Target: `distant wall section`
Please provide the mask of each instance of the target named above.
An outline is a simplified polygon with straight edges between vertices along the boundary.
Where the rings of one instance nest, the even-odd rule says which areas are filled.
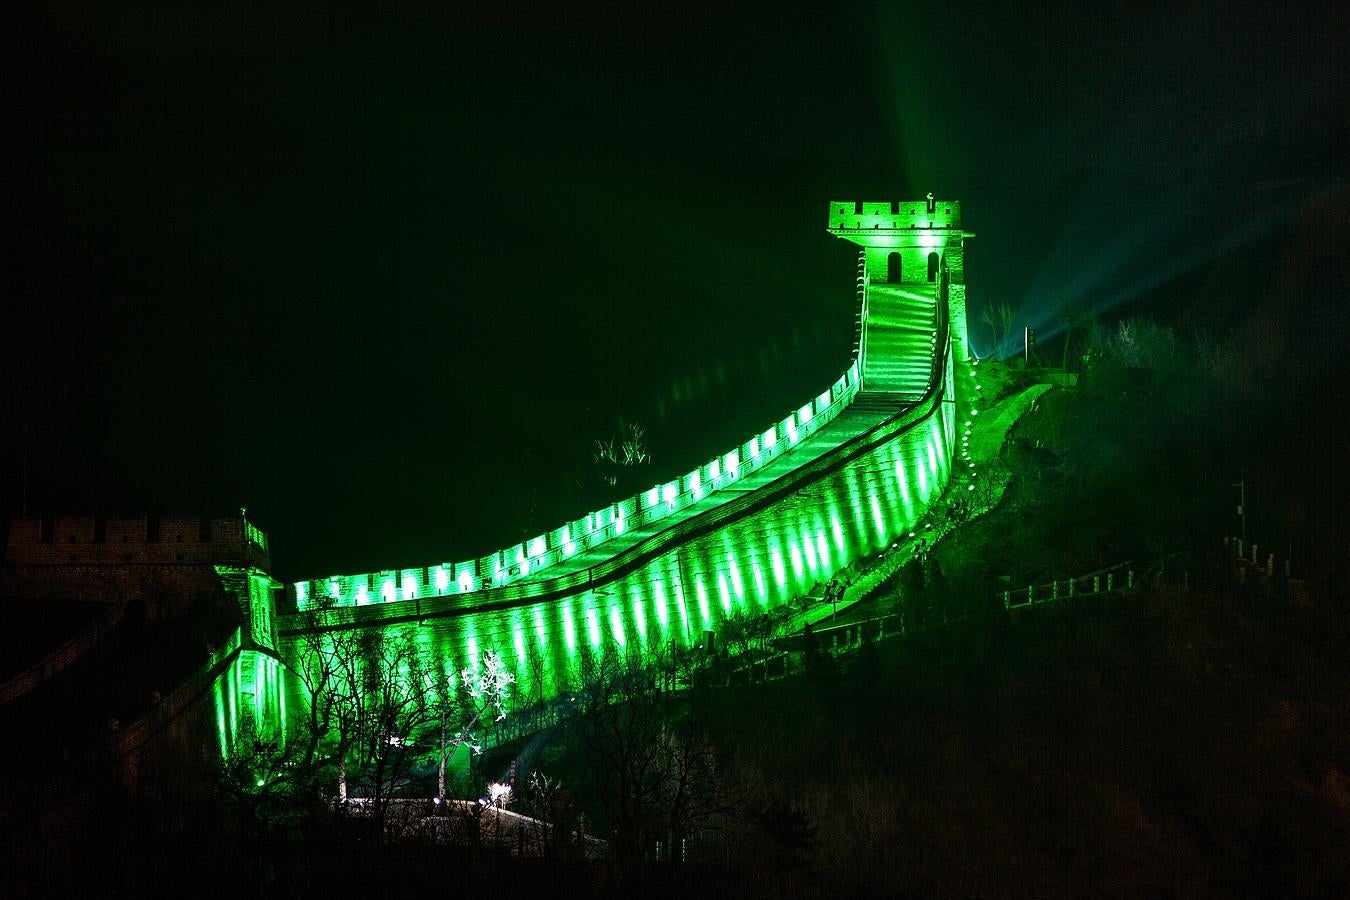
[[[270,561],[266,535],[243,517],[214,518],[186,517],[18,517],[10,519],[3,565],[0,569],[0,595],[29,600],[60,598],[124,604],[138,598],[153,612],[186,604],[204,592],[219,592],[222,586],[215,567],[220,566],[270,571]]]

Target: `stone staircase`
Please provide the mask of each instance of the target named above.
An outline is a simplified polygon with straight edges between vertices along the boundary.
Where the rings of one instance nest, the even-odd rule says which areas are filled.
[[[937,310],[936,284],[874,284],[868,288],[868,311],[864,348],[862,393],[856,402],[866,402],[868,393],[892,394],[891,400],[916,401],[924,395],[931,375]]]

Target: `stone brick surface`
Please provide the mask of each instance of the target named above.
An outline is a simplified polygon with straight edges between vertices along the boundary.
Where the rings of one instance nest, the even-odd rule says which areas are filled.
[[[143,517],[110,517],[101,521],[92,517],[58,516],[45,521],[39,517],[13,517],[9,523],[4,563],[0,570],[0,595],[22,599],[63,598],[122,604],[140,598],[152,615],[169,614],[201,597],[219,597],[224,592],[215,567],[228,566],[271,570],[267,553],[256,541],[245,538],[249,530],[241,517],[204,520],[197,517],[167,517],[156,520]]]

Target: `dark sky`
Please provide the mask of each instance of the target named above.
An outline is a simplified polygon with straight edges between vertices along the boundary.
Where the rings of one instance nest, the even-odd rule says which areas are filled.
[[[974,303],[1008,301],[1028,320],[1048,319],[1049,298],[1060,292],[1111,304],[1163,307],[1225,248],[1269,234],[1309,191],[1346,176],[1346,23],[1331,5],[1272,5],[1249,17],[1230,5],[1052,4],[986,7],[885,4],[793,14],[643,5],[544,13],[527,4],[394,5],[375,15],[301,0],[270,12],[262,5],[168,4],[91,12],[81,3],[25,4],[9,25],[0,424],[0,499],[8,513],[26,503],[31,512],[227,514],[242,505],[273,537],[275,562],[285,578],[471,557],[586,512],[591,443],[629,419],[647,425],[655,460],[650,481],[669,477],[736,443],[832,381],[846,364],[854,253],[824,232],[826,201],[936,195],[962,199],[971,231],[966,274]]]

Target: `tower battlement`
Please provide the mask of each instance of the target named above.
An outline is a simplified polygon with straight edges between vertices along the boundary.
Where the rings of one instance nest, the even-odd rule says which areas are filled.
[[[166,565],[235,562],[248,565],[269,566],[267,535],[242,516],[215,518],[170,516],[155,517],[137,516],[57,516],[50,518],[14,515],[9,521],[4,560],[7,565],[40,566],[100,565],[133,563]]]
[[[868,284],[873,286],[932,285],[932,289],[945,291],[942,301],[949,304],[952,333],[960,360],[970,358],[965,309],[964,240],[975,235],[962,229],[960,201],[938,200],[931,194],[920,200],[875,202],[855,201],[831,201],[827,231],[862,247],[863,268]]]
[[[872,283],[937,284],[941,270],[946,270],[953,284],[964,284],[963,240],[974,235],[962,229],[960,201],[936,200],[930,194],[926,199],[882,202],[834,201],[830,205],[828,230],[831,234],[864,247],[867,273]]]
[[[960,201],[919,199],[917,200],[873,202],[855,201],[831,201],[828,228],[832,233],[851,231],[882,231],[901,232],[932,229],[959,229],[961,225]]]

